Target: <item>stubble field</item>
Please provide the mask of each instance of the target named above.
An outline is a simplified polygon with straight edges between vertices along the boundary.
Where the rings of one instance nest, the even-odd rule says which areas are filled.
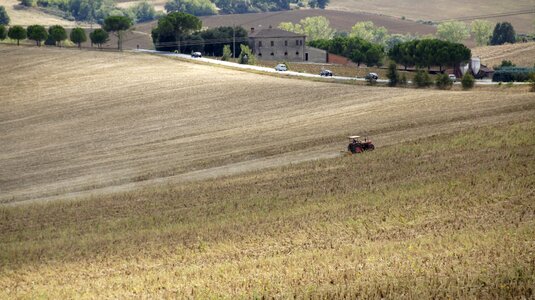
[[[291,80],[193,64],[148,55],[89,52],[85,51],[10,47],[1,48],[2,77],[0,81],[2,107],[0,128],[2,132],[0,183],[2,191],[0,202],[13,202],[79,192],[88,193],[104,188],[128,189],[140,182],[170,177],[181,181],[189,173],[202,170],[224,166],[240,169],[249,163],[268,165],[287,162],[286,155],[301,157],[303,151],[314,153],[310,158],[336,155],[344,146],[344,135],[370,133],[380,145],[466,127],[477,121],[492,123],[509,114],[525,115],[535,105],[532,94],[507,88],[474,92],[375,88]]]
[[[358,0],[332,0],[329,5],[329,9],[353,12],[366,12],[398,17],[404,16],[409,19],[414,20],[432,20],[436,21],[461,18],[481,19],[485,19],[494,22],[510,21],[518,32],[527,33],[533,32],[533,25],[535,0],[504,1],[498,0],[475,0],[471,1],[453,0],[437,0],[429,1],[407,0],[376,0],[372,1]],[[531,14],[524,14],[491,18],[487,18],[489,15],[512,12],[522,12],[531,11]]]
[[[257,30],[271,26],[276,27],[282,22],[289,22],[298,23],[299,21],[308,17],[323,16],[330,21],[330,26],[339,31],[346,32],[350,32],[352,27],[358,22],[371,21],[377,26],[383,26],[387,28],[390,33],[400,33],[404,34],[408,33],[421,35],[430,34],[434,34],[436,30],[433,26],[421,24],[415,22],[387,16],[378,15],[371,12],[366,13],[360,12],[348,12],[332,10],[329,9],[325,10],[304,9],[302,10],[297,10],[278,12],[271,12],[250,14],[230,15],[208,16],[202,18],[203,25],[208,27],[223,26],[231,26],[238,23],[246,29],[253,27]]]
[[[471,50],[473,55],[481,58],[483,63],[491,67],[497,65],[499,66],[503,60],[507,60],[511,61],[518,66],[527,67],[535,67],[535,42],[530,42],[528,43],[523,43],[509,44],[497,46],[491,46],[477,47]]]
[[[28,48],[0,46],[0,105],[0,190],[3,204],[0,208],[0,298],[104,298],[127,297],[190,298],[251,298],[255,297],[302,298],[529,298],[534,296],[535,178],[535,98],[526,88],[506,87],[478,89],[468,92],[401,89],[334,84],[259,75],[140,54]],[[345,134],[369,133],[378,149],[360,156],[344,157],[337,154],[345,148]]]

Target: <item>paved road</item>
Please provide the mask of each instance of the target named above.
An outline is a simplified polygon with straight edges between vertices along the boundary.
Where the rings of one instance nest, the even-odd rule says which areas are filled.
[[[187,54],[181,54],[154,50],[142,49],[134,49],[133,51],[137,52],[150,53],[164,56],[177,57],[188,60],[196,61],[200,61],[212,64],[227,66],[234,68],[254,70],[269,73],[274,73],[287,76],[314,78],[330,78],[338,80],[357,81],[367,81],[363,78],[339,76],[325,77],[316,74],[302,73],[291,71],[277,71],[273,68],[263,67],[251,65],[245,65],[232,62],[217,60],[218,59],[202,58],[194,58]],[[496,85],[500,83],[496,82],[493,82],[489,79],[485,80],[476,80],[476,85]],[[388,80],[379,78],[378,83],[388,83]],[[525,82],[514,82],[513,84],[517,85],[530,84]],[[457,81],[453,84],[460,85],[461,83]],[[410,80],[408,84],[413,84]]]
[[[294,72],[295,71],[277,71],[273,68],[264,67],[251,65],[245,65],[232,62],[218,60],[214,59],[204,58],[194,58],[190,55],[159,51],[154,50],[139,49],[133,51],[156,54],[165,56],[176,57],[183,59],[189,60],[206,62],[211,64],[215,64],[227,66],[235,68],[254,70],[269,73],[274,73],[287,76],[291,76],[313,78],[327,78],[322,76],[314,74]],[[364,78],[350,77],[338,76],[326,77],[339,80],[364,81],[366,80]],[[388,80],[380,79],[377,81],[383,83],[388,83]]]

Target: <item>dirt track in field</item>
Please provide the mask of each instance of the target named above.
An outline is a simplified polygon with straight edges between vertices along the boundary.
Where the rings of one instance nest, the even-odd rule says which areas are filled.
[[[464,92],[384,88],[322,83],[260,75],[203,65],[197,65],[149,55],[126,53],[105,53],[86,51],[0,46],[0,136],[0,203],[61,198],[120,191],[150,184],[161,184],[226,175],[310,159],[332,157],[345,147],[344,135],[367,132],[379,147],[401,141],[481,125],[505,122],[511,118],[533,118],[535,111],[535,97],[524,89],[501,88]]]

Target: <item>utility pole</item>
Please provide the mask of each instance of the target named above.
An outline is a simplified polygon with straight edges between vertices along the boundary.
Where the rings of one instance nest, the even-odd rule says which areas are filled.
[[[235,49],[236,51],[235,46],[235,24],[233,24],[233,51],[232,53],[234,59],[235,57]]]

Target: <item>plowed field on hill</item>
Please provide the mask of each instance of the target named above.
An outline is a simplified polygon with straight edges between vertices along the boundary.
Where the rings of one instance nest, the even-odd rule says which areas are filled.
[[[212,173],[211,168],[239,164],[247,171],[247,162],[252,162],[258,168],[290,163],[298,156],[302,160],[334,155],[345,148],[345,136],[349,134],[368,134],[376,140],[378,146],[460,129],[475,123],[495,123],[512,114],[520,118],[532,117],[535,104],[533,94],[504,87],[495,89],[464,92],[386,88],[323,83],[267,76],[183,62],[149,55],[125,53],[104,53],[88,51],[1,46],[0,103],[0,180],[0,202],[12,202],[81,193],[112,191],[116,188],[132,188],[148,181],[169,178],[188,179],[187,173],[205,170],[207,177]]]

